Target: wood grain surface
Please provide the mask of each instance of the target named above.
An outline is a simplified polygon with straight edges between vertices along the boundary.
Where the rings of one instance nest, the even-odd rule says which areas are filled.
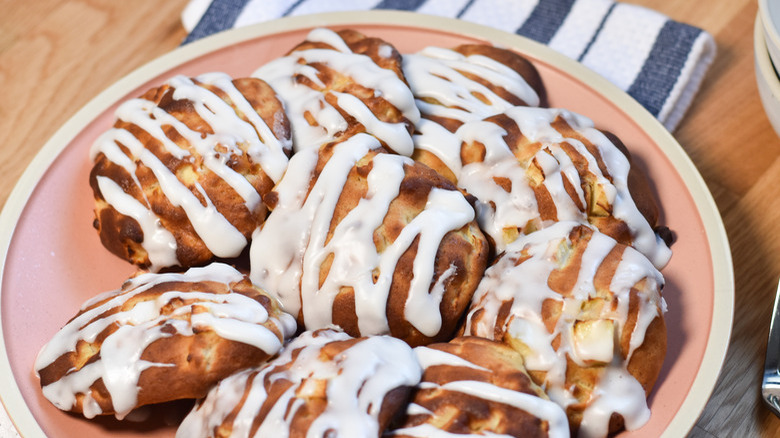
[[[688,113],[674,135],[698,167],[714,197],[726,227],[734,260],[736,295],[733,333],[726,361],[718,383],[691,436],[716,437],[780,436],[780,421],[762,405],[759,389],[772,304],[780,270],[780,141],[764,114],[757,90],[753,62],[753,26],[757,10],[756,0],[629,0],[711,32],[718,46],[718,55]],[[188,0],[69,0],[0,0],[0,193],[0,204],[5,203],[12,188],[33,157],[54,132],[90,99],[132,70],[178,46],[186,34],[180,23],[180,14]]]

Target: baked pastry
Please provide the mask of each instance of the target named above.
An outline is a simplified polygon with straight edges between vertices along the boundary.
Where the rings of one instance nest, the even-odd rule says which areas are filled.
[[[566,110],[522,107],[516,107],[482,121],[465,124],[457,132],[463,141],[461,153],[464,166],[459,176],[458,185],[477,198],[480,225],[500,252],[518,236],[529,233],[558,221],[577,221],[590,224],[624,244],[632,246],[652,260],[660,270],[668,261],[672,253],[663,238],[655,231],[659,215],[656,201],[644,174],[633,164],[626,148],[615,136],[595,129],[589,119]]]
[[[334,329],[325,329],[312,332],[305,332],[290,342],[279,356],[261,368],[241,372],[222,381],[201,400],[184,420],[175,435],[182,438],[243,436],[248,437],[379,437],[395,414],[403,407],[413,386],[419,382],[421,371],[412,349],[400,340],[386,336],[354,338]]]
[[[466,321],[465,334],[503,341],[523,354],[526,368],[536,383],[544,387],[551,399],[565,408],[574,432],[580,429],[587,436],[605,436],[624,427],[630,430],[640,427],[651,415],[645,400],[662,368],[666,347],[666,330],[663,316],[666,306],[660,292],[664,282],[663,277],[642,254],[587,226],[571,222],[560,222],[547,228],[534,232],[515,241],[487,271],[476,293]]]
[[[546,106],[546,91],[537,70],[527,59],[510,50],[483,44],[465,44],[450,49],[439,47],[428,47],[416,53],[403,55],[403,70],[421,112],[422,120],[417,123],[417,131],[414,137],[415,147],[413,158],[433,168],[456,183],[459,163],[460,142],[452,134],[465,122],[479,120],[502,112],[515,106]]]
[[[455,132],[464,122],[475,120],[480,120],[515,106],[546,106],[546,91],[536,68],[525,58],[513,51],[485,44],[466,44],[449,49],[438,47],[428,47],[416,53],[403,55],[403,71],[414,95],[422,117],[435,121],[451,132]]]
[[[120,419],[139,406],[182,399],[203,397],[215,383],[239,370],[261,364],[279,351],[284,340],[295,334],[296,327],[294,319],[280,310],[277,302],[252,284],[247,277],[228,265],[216,263],[200,268],[193,268],[183,273],[140,273],[126,281],[121,289],[100,295],[85,303],[81,310],[41,350],[35,363],[44,395],[59,409],[82,414],[88,418],[104,414],[113,414]]]
[[[542,389],[531,380],[524,368],[522,356],[505,344],[477,337],[458,337],[447,343],[440,343],[415,348],[415,352],[423,368],[423,375],[402,420],[387,436],[403,438],[422,437],[460,437],[495,436],[525,438],[529,437],[569,437],[569,427],[566,415],[561,407],[549,399]]]
[[[429,168],[403,156],[383,152],[377,139],[361,132],[342,142],[328,144],[319,149],[302,150],[294,155],[285,177],[265,199],[273,211],[264,225],[254,235],[250,251],[251,279],[277,296],[286,310],[297,317],[300,325],[311,330],[336,324],[353,336],[389,334],[416,345],[449,339],[465,311],[487,264],[488,245],[475,220],[474,209],[469,199],[452,184]]]
[[[286,56],[278,58],[264,65],[254,72],[253,76],[264,79],[276,90],[286,107],[293,127],[294,147],[296,151],[307,148],[316,148],[335,140],[341,140],[361,131],[377,136],[390,151],[409,156],[414,151],[411,136],[415,124],[419,119],[419,111],[401,70],[401,56],[391,44],[378,38],[368,37],[354,30],[334,31],[318,27],[309,33],[306,40],[291,50]]]
[[[91,152],[94,163],[89,179],[95,198],[95,224],[103,244],[110,252],[137,265],[156,271],[164,268],[203,265],[215,258],[234,258],[244,250],[253,231],[266,218],[267,210],[260,199],[283,174],[291,151],[290,128],[281,103],[267,84],[256,78],[232,79],[223,73],[209,73],[191,79],[181,76],[173,77],[160,87],[152,89],[139,98],[126,101],[116,110],[116,124],[95,142]]]
[[[45,395],[59,408],[89,417],[106,414],[123,418],[136,407],[179,399],[200,399],[179,430],[177,436],[401,436],[598,436],[640,427],[649,415],[646,397],[658,377],[666,349],[661,269],[670,258],[668,243],[661,235],[658,206],[647,181],[620,140],[581,115],[547,106],[545,86],[533,65],[515,52],[483,44],[428,48],[402,57],[392,43],[353,31],[318,28],[285,55],[258,68],[250,78],[233,79],[221,73],[175,78],[118,107],[116,124],[93,145],[90,183],[95,195],[95,226],[106,249],[148,271],[129,279],[121,289],[92,299],[41,351],[35,365]],[[248,277],[223,262],[250,264]]]

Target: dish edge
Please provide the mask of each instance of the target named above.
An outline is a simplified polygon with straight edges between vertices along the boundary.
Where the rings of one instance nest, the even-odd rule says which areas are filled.
[[[37,183],[68,144],[95,116],[109,107],[126,93],[167,70],[205,54],[246,40],[284,31],[312,27],[358,24],[399,25],[451,32],[456,27],[460,34],[490,41],[509,47],[523,47],[523,52],[533,57],[542,58],[578,78],[628,114],[662,150],[685,183],[699,212],[713,213],[701,217],[713,263],[714,296],[712,322],[702,361],[708,367],[701,367],[683,403],[661,437],[677,436],[687,433],[697,420],[712,392],[723,365],[732,329],[734,301],[734,278],[731,254],[725,229],[716,204],[702,177],[682,147],[658,120],[630,96],[601,76],[573,60],[541,44],[523,37],[485,26],[460,20],[401,11],[356,11],[326,13],[289,17],[219,33],[178,48],[140,67],[122,78],[96,96],[77,112],[47,141],[28,166],[12,190],[0,215],[0,294],[8,251],[18,221]],[[45,437],[44,433],[30,411],[13,376],[5,345],[0,307],[0,386],[4,388],[0,399],[21,437]]]

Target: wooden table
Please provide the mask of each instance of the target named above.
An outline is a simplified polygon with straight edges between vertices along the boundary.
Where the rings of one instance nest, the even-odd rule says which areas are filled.
[[[725,365],[713,394],[691,435],[705,437],[780,436],[780,421],[761,404],[759,389],[772,302],[780,271],[780,159],[780,142],[764,114],[757,91],[753,65],[753,26],[757,8],[754,0],[710,0],[703,2],[668,0],[630,0],[711,32],[718,45],[719,53],[695,101],[675,134],[704,177],[721,212],[730,242],[735,267],[736,299],[733,333]],[[178,19],[187,0],[144,0],[126,1],[104,0],[2,0],[0,19],[0,203],[4,203],[26,166],[48,138],[84,104],[125,74],[178,46],[186,34]]]

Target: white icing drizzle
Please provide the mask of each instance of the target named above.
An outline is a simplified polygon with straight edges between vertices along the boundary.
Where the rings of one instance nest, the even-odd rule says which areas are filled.
[[[387,44],[383,44],[379,47],[378,52],[378,56],[382,57],[383,58],[389,58],[391,57],[393,53],[393,47]]]
[[[580,175],[570,157],[562,147],[565,142],[587,161],[587,172],[596,179],[596,183],[606,195],[614,217],[628,225],[632,238],[632,246],[651,259],[657,268],[665,266],[671,256],[671,250],[655,232],[636,206],[628,188],[629,160],[605,135],[593,127],[592,121],[580,115],[561,109],[515,107],[505,111],[529,142],[541,144],[541,148],[527,164],[512,164],[513,156],[503,137],[505,131],[494,124],[482,121],[465,124],[455,134],[464,141],[480,141],[487,148],[485,162],[468,164],[460,171],[458,185],[480,199],[480,224],[495,241],[499,250],[505,249],[507,243],[502,230],[509,228],[523,228],[530,221],[539,218],[535,196],[529,187],[525,173],[532,161],[542,169],[544,177],[543,185],[549,192],[557,212],[557,221],[577,220],[587,224],[587,212],[580,209],[566,190],[562,180],[567,179],[574,190],[580,205],[588,206],[582,188],[584,175]],[[561,117],[595,146],[608,170],[608,176],[602,173],[594,156],[581,141],[562,135],[551,126],[557,117]],[[508,193],[494,182],[494,177],[509,178],[512,182],[512,191]]]
[[[178,264],[176,253],[177,244],[171,232],[161,226],[159,219],[147,206],[126,193],[119,185],[109,178],[98,176],[97,181],[100,191],[107,203],[113,206],[119,213],[132,218],[138,222],[144,232],[144,248],[147,252],[149,260],[153,266],[172,266]]]
[[[527,224],[532,223],[542,225],[538,202],[524,169],[514,157],[508,157],[492,163],[478,162],[466,165],[460,175],[459,185],[477,198],[478,221],[482,230],[493,238],[497,252],[503,251],[508,243],[504,230],[518,228],[524,229]],[[545,185],[555,203],[557,215],[556,219],[560,221],[575,220],[587,223],[587,215],[579,209],[566,191],[562,181],[567,171],[547,165],[545,169]],[[539,163],[543,165],[556,160],[543,150],[537,154]],[[495,177],[509,180],[512,190],[507,191],[496,183]],[[581,205],[585,205],[584,196],[579,185],[576,185]]]
[[[431,313],[432,309],[439,309],[445,290],[445,284],[457,270],[456,265],[451,265],[438,278],[427,294],[425,290],[426,285],[413,279],[413,287],[410,287],[410,293],[405,303],[404,314],[406,320],[411,322],[424,335],[432,337],[438,333],[442,325],[441,314],[437,312]],[[433,264],[427,265],[415,263],[414,268],[415,279],[420,273],[419,267],[426,268],[420,277],[433,278]],[[451,194],[455,192],[437,190],[430,195],[440,197],[445,194]],[[432,236],[440,241],[444,234]],[[437,246],[437,242],[432,242],[430,247]],[[431,218],[428,222],[434,222],[437,218]],[[430,238],[430,233],[425,235]]]
[[[623,367],[609,367],[593,390],[595,401],[584,410],[579,438],[594,438],[607,436],[609,420],[615,406],[621,406],[621,412],[624,418],[626,430],[630,431],[637,430],[649,420],[651,411],[647,408],[644,396],[638,396],[644,394],[644,390],[637,380],[632,377]]]
[[[594,230],[583,255],[577,279],[569,297],[563,297],[549,287],[548,280],[552,271],[563,265],[570,254],[565,248],[569,232],[579,224],[572,222],[560,222],[520,238],[510,245],[502,258],[487,271],[475,294],[467,319],[465,334],[493,338],[499,310],[503,303],[511,302],[511,309],[501,331],[527,346],[529,351],[523,351],[527,369],[546,372],[545,387],[551,399],[565,407],[574,402],[575,398],[566,382],[567,356],[581,366],[603,354],[597,349],[577,348],[578,339],[575,333],[575,324],[583,304],[594,292],[594,276],[604,259],[617,244],[614,240]],[[619,340],[627,320],[631,288],[644,279],[644,288],[638,291],[640,301],[636,324],[631,334],[629,350],[623,359],[619,353],[611,351],[604,376],[593,393],[595,406],[586,410],[589,421],[581,426],[584,434],[600,434],[608,423],[611,412],[619,413],[625,417],[627,427],[634,429],[644,424],[649,414],[644,391],[634,377],[625,370],[634,350],[642,344],[648,326],[665,307],[659,292],[663,284],[663,277],[649,260],[630,247],[626,247],[609,286],[617,305],[614,310],[605,305],[597,319],[614,323],[614,339]],[[542,304],[547,298],[561,302],[563,306],[560,317],[552,332],[548,332],[542,319]],[[556,351],[551,344],[556,335],[561,337],[560,346]],[[616,341],[607,338],[606,344],[617,349]],[[479,321],[471,320],[477,311],[482,312]],[[526,256],[530,257],[518,264],[518,259]],[[609,336],[613,336],[613,331],[605,331]]]
[[[406,413],[409,415],[433,415],[433,412],[426,408],[425,408],[418,404],[411,402],[407,405]]]
[[[416,149],[428,151],[441,160],[456,176],[460,174],[462,166],[460,154],[461,140],[458,136],[448,130],[438,123],[423,117],[416,125],[416,132],[412,137]]]
[[[667,264],[671,256],[671,250],[655,232],[636,206],[628,189],[629,161],[621,151],[584,116],[562,109],[514,107],[503,110],[517,125],[521,133],[531,142],[538,142],[543,146],[535,156],[535,161],[544,171],[544,185],[550,192],[560,221],[577,220],[587,223],[587,212],[580,210],[563,185],[563,177],[568,180],[581,204],[586,205],[581,185],[581,179],[571,159],[561,147],[564,142],[573,147],[588,163],[588,170],[606,195],[614,217],[627,225],[632,235],[632,245],[650,259],[659,270]],[[525,171],[529,164],[513,163],[515,158],[505,139],[507,132],[497,124],[483,120],[467,121],[453,134],[434,122],[423,118],[417,125],[418,132],[413,137],[416,147],[433,153],[454,173],[460,187],[477,197],[480,226],[493,238],[500,252],[509,243],[504,236],[504,229],[524,227],[539,217],[535,195],[529,186]],[[565,137],[551,126],[557,117],[561,117],[573,128],[595,145],[609,172],[609,178],[602,173],[595,158],[580,140]],[[461,161],[461,143],[479,142],[486,147],[484,161],[465,165]],[[494,177],[503,177],[512,180],[512,192],[507,192],[495,182]]]
[[[277,399],[252,437],[289,437],[291,420],[303,405],[303,398],[320,384],[326,384],[327,407],[311,424],[305,435],[311,437],[330,436],[325,432],[330,430],[333,436],[354,437],[370,437],[380,435],[378,416],[386,395],[395,388],[417,385],[421,376],[421,369],[411,348],[400,340],[385,336],[377,336],[361,339],[326,363],[319,357],[322,347],[331,342],[352,339],[346,334],[331,330],[312,332],[305,332],[290,342],[279,356],[260,369],[242,372],[221,381],[209,394],[183,421],[177,432],[177,437],[206,437],[237,408],[237,416],[233,419],[231,437],[249,437],[255,417],[268,398],[264,384],[282,379],[291,383],[290,387]],[[248,393],[241,406],[245,391]]]
[[[194,102],[196,111],[213,128],[216,142],[212,139],[203,139],[202,134],[189,136],[191,132],[182,130],[197,152],[207,160],[207,167],[219,175],[228,178],[232,174],[235,178],[235,172],[225,165],[225,154],[216,154],[214,150],[215,143],[228,148],[232,154],[242,155],[242,150],[237,146],[244,144],[247,152],[254,162],[258,163],[266,174],[275,182],[280,179],[286,168],[288,160],[285,150],[291,150],[291,141],[287,139],[280,140],[241,93],[233,84],[231,76],[221,73],[207,73],[196,77],[198,82],[216,87],[226,93],[231,102],[248,121],[242,120],[230,106],[217,95],[198,85],[189,78],[182,76],[173,77],[168,83],[174,88],[174,99]],[[242,177],[229,183],[238,191],[240,185],[249,186]],[[245,200],[254,202],[257,195],[254,190],[246,189]]]
[[[484,162],[491,163],[514,156],[511,150],[506,143],[504,138],[508,133],[503,128],[496,124],[485,120],[480,120],[463,124],[455,133],[460,140],[465,143],[480,142],[486,146]],[[454,154],[453,159],[460,160],[461,149],[451,152]]]
[[[490,370],[474,363],[454,354],[438,349],[421,346],[414,349],[417,358],[421,366],[425,369],[435,366],[447,365],[446,366],[466,367],[481,371],[490,371]]]
[[[450,118],[464,122],[481,119],[499,113],[514,106],[482,84],[467,77],[464,73],[477,76],[501,88],[518,97],[530,106],[539,106],[540,100],[536,92],[519,73],[504,64],[483,55],[463,55],[453,50],[434,47],[428,47],[417,53],[404,55],[402,67],[422,114],[426,114]],[[437,100],[441,104],[431,104],[424,101],[425,97]],[[487,102],[477,98],[475,94],[481,95]]]
[[[441,240],[447,232],[461,228],[474,219],[474,210],[459,191],[434,188],[430,191],[426,207],[406,225],[394,242],[379,253],[373,241],[373,233],[382,223],[392,200],[397,198],[405,167],[414,163],[409,159],[398,155],[381,153],[373,157],[366,196],[335,226],[331,239],[326,242],[335,209],[350,170],[369,151],[380,145],[375,138],[366,134],[359,134],[335,146],[334,152],[307,194],[317,154],[315,150],[305,150],[296,154],[291,161],[288,174],[277,187],[279,201],[263,227],[254,234],[250,253],[253,281],[278,295],[286,310],[294,314],[302,312],[307,329],[323,328],[332,323],[331,308],[336,297],[343,287],[353,287],[359,328],[361,335],[386,334],[389,329],[386,314],[386,304],[396,265],[402,254],[419,238],[405,314],[413,326],[428,336],[434,336],[441,328],[439,306],[446,280],[454,273],[454,267],[441,274],[432,288],[434,263]],[[325,280],[320,285],[320,266],[328,257],[332,257],[331,267]]]
[[[296,152],[308,148],[316,148],[331,141],[348,128],[347,122],[336,109],[325,100],[326,93],[296,82],[295,76],[306,77],[319,87],[325,88],[318,76],[318,71],[313,65],[322,64],[347,76],[362,86],[375,90],[375,95],[380,96],[394,106],[413,124],[420,120],[420,115],[409,87],[391,70],[380,67],[369,56],[353,53],[337,33],[328,29],[320,28],[314,30],[306,37],[309,41],[326,43],[335,49],[315,49],[299,50],[269,62],[254,72],[253,76],[263,79],[275,89],[286,106],[293,130],[293,139]],[[354,96],[350,98],[338,95],[338,106],[365,127],[369,133],[378,137],[390,148],[397,153],[409,156],[413,151],[413,142],[403,123],[390,123],[379,120],[366,105]],[[304,117],[308,114],[317,122],[314,126]],[[380,47],[380,53],[388,52]]]
[[[404,57],[402,67],[409,85],[364,55],[354,54],[336,32],[319,27],[308,34],[307,41],[327,43],[334,49],[307,49],[273,60],[253,73],[270,84],[285,104],[295,141],[279,140],[225,74],[170,78],[174,99],[191,101],[200,117],[212,127],[214,134],[195,132],[150,102],[135,98],[117,108],[117,118],[143,128],[177,159],[188,160],[200,154],[206,167],[232,187],[251,211],[263,201],[248,181],[226,165],[231,155],[248,154],[276,184],[278,200],[273,213],[254,234],[251,248],[252,280],[276,295],[287,312],[303,315],[308,329],[331,327],[333,302],[343,287],[353,288],[360,335],[380,335],[389,332],[385,306],[398,258],[420,237],[404,317],[425,336],[436,336],[442,324],[439,307],[447,280],[456,273],[454,264],[433,281],[435,256],[443,235],[474,220],[474,210],[459,192],[432,188],[425,210],[411,221],[392,245],[379,253],[373,243],[373,233],[382,223],[411,159],[382,153],[373,158],[366,195],[325,240],[348,173],[361,158],[384,143],[395,152],[410,156],[415,148],[432,152],[456,175],[460,187],[477,197],[477,221],[505,255],[486,273],[474,297],[464,334],[493,338],[499,307],[511,299],[511,311],[503,330],[530,348],[523,356],[528,370],[546,371],[545,388],[553,401],[475,381],[419,384],[419,388],[440,388],[514,406],[550,422],[550,436],[569,436],[564,408],[577,400],[566,385],[566,356],[582,367],[593,360],[608,364],[583,415],[580,436],[606,436],[611,413],[621,413],[629,431],[639,428],[650,418],[643,388],[625,368],[634,350],[642,345],[647,327],[667,307],[659,292],[664,280],[658,270],[668,262],[671,252],[638,210],[627,188],[628,160],[587,118],[566,110],[516,107],[460,72],[476,74],[536,107],[540,97],[516,71],[483,55],[465,56],[448,49],[431,47]],[[422,369],[441,364],[486,369],[450,353],[421,346],[412,351],[403,342],[382,335],[363,339],[328,363],[318,357],[324,344],[352,338],[338,331],[305,332],[282,349],[280,339],[261,324],[272,322],[287,339],[297,326],[290,314],[271,319],[264,307],[240,294],[186,293],[198,303],[178,308],[172,316],[191,313],[194,305],[205,312],[191,314],[189,322],[159,315],[161,307],[184,294],[175,290],[100,320],[95,317],[164,281],[241,281],[240,272],[217,263],[180,274],[145,274],[132,279],[121,289],[97,296],[41,350],[35,364],[36,372],[73,349],[79,340],[91,341],[110,324],[117,322],[122,326],[102,343],[100,359],[43,388],[44,395],[63,410],[74,406],[76,393],[84,393],[83,412],[88,419],[102,413],[89,387],[102,378],[120,419],[136,404],[138,379],[145,369],[170,365],[139,360],[146,346],[167,335],[159,329],[165,322],[179,334],[191,335],[193,329],[212,329],[223,338],[250,344],[278,357],[262,368],[244,371],[222,381],[183,422],[176,437],[207,436],[240,404],[231,436],[249,437],[253,420],[268,396],[262,383],[268,379],[288,379],[294,385],[275,403],[254,436],[289,436],[290,421],[316,380],[328,380],[328,408],[312,425],[306,436],[323,436],[330,430],[344,436],[377,436],[377,413],[387,392],[399,386],[418,384]],[[581,154],[606,194],[614,217],[629,225],[637,252],[627,247],[608,288],[616,295],[617,308],[600,316],[621,332],[628,316],[629,290],[645,279],[626,359],[616,352],[621,337],[602,325],[591,329],[603,337],[577,338],[574,326],[583,303],[592,295],[595,273],[616,242],[596,231],[589,241],[571,297],[563,298],[548,286],[547,279],[568,254],[560,248],[574,226],[588,223],[587,213],[576,204],[587,205],[576,166],[560,145],[565,142]],[[98,139],[90,151],[93,159],[100,153],[126,170],[138,186],[137,163],[150,168],[173,205],[182,207],[208,248],[219,257],[236,257],[248,242],[217,210],[202,187],[196,186],[205,206],[164,164],[127,130],[111,129]],[[176,265],[176,241],[144,201],[135,199],[108,177],[98,176],[97,184],[107,203],[140,224],[153,270]],[[506,130],[482,119],[502,113],[510,117],[529,141],[543,144],[532,161],[541,169],[556,210],[555,221],[541,221],[538,203],[525,171],[505,142]],[[320,91],[295,82],[299,75],[324,89],[316,64],[335,69],[389,102],[417,127],[412,138],[403,123],[382,122],[354,94]],[[338,145],[312,186],[319,146],[334,140],[349,127],[339,109],[357,120],[369,134],[358,134]],[[582,142],[562,135],[551,126],[559,116],[597,147],[610,175],[606,177]],[[389,433],[421,437],[506,436],[501,434],[457,435],[424,424]],[[563,301],[562,316],[550,334],[540,314],[546,299]],[[462,165],[461,143],[476,142],[486,145],[485,161]],[[455,119],[464,123],[454,134],[420,114]],[[191,150],[180,148],[162,132],[165,124],[172,127],[191,144]],[[215,85],[230,98],[229,104],[195,82]],[[431,411],[413,402],[406,407],[409,415],[434,415]],[[521,228],[519,240],[505,241],[505,229]],[[331,268],[320,285],[320,266],[330,256]],[[391,57],[394,48],[383,44],[378,56]],[[495,178],[510,180],[512,191],[503,190]],[[521,231],[528,223],[543,229],[526,235]],[[326,92],[336,98],[338,109],[325,102]],[[532,257],[517,264],[521,250]],[[551,344],[558,335],[562,343],[556,351]],[[471,319],[477,310],[484,312],[478,322]],[[289,161],[286,153],[294,146],[296,153]],[[441,105],[424,102],[423,98],[435,98]],[[578,199],[566,192],[565,179]]]
[[[486,56],[478,55],[465,56],[453,50],[435,47],[428,47],[417,53],[404,55],[403,60],[403,71],[415,97],[417,105],[423,115],[448,118],[462,122],[475,122],[504,111],[514,106],[482,84],[463,74],[472,74],[506,90],[531,106],[539,106],[540,99],[536,92],[521,75],[511,68]],[[460,159],[460,147],[461,139],[437,123],[423,118],[416,125],[417,132],[413,137],[415,148],[430,152],[440,159],[457,176],[462,165]],[[435,99],[439,104],[426,102],[426,98]]]
[[[203,158],[204,165],[223,180],[244,199],[246,208],[250,211],[257,209],[262,202],[260,196],[246,178],[229,167],[227,163],[232,155],[248,154],[273,181],[278,180],[286,167],[287,157],[285,151],[290,149],[289,140],[279,140],[236,87],[229,76],[221,73],[212,73],[199,76],[194,80],[179,75],[168,80],[167,84],[173,88],[173,99],[190,101],[199,115],[211,128],[214,133],[206,134],[193,130],[152,102],[139,98],[126,101],[116,111],[117,118],[140,127],[161,143],[164,149],[179,160],[195,161],[195,153]],[[160,184],[161,189],[172,205],[183,208],[197,233],[212,253],[220,257],[236,257],[247,244],[246,238],[218,211],[200,186],[196,186],[206,205],[199,200],[156,155],[126,129],[112,128],[98,138],[90,150],[93,161],[100,152],[109,160],[125,169],[141,187],[135,175],[137,161],[151,169]],[[170,242],[159,245],[159,222],[148,217],[139,223],[145,237],[142,245],[149,252],[158,254],[152,262],[152,270],[177,264],[171,262],[171,253],[175,258],[175,247],[170,247]],[[134,201],[114,191],[106,200],[119,211],[134,211],[136,220],[142,216],[138,210],[141,205],[154,214],[139,201]],[[192,151],[180,147],[166,136],[162,128],[167,125],[172,127],[191,145]],[[197,83],[214,86],[223,91],[248,121],[243,120],[230,105],[219,96]],[[116,144],[123,144],[129,151],[129,157]]]
[[[352,53],[352,51],[343,39],[335,32],[326,28],[315,28],[310,31],[306,38],[307,41],[327,44],[332,47],[337,51],[344,53]]]
[[[380,147],[378,140],[370,136],[361,134],[349,139],[339,146],[309,192],[309,185],[319,158],[318,150],[313,148],[301,150],[292,157],[286,175],[274,190],[279,197],[273,212],[262,226],[253,235],[250,250],[251,271],[250,276],[254,282],[277,296],[286,310],[295,316],[301,309],[301,281],[304,255],[311,237],[315,234],[314,225],[319,209],[323,211],[318,222],[330,220],[322,215],[331,215],[350,170],[358,160],[371,150]]]
[[[568,420],[564,411],[558,404],[535,395],[507,389],[490,383],[472,380],[458,380],[440,384],[424,381],[417,386],[422,389],[440,389],[444,391],[456,392],[517,408],[548,422],[548,436],[552,438],[563,438],[569,436],[569,429]],[[425,347],[416,347],[415,353],[423,369],[443,365],[467,367],[479,370],[490,371],[459,356],[436,349]],[[393,436],[399,435],[430,438],[484,436],[513,438],[511,436],[488,431],[472,434],[455,434],[440,429],[428,423],[394,430],[388,435]],[[412,402],[407,409],[407,415],[435,415],[434,413]]]
[[[130,308],[107,314],[111,309],[122,309],[129,300],[158,285],[166,283],[212,281],[228,284],[242,280],[245,276],[228,265],[215,263],[202,268],[192,268],[184,273],[142,274],[127,281],[121,289],[100,295],[85,303],[79,315],[65,325],[38,354],[35,363],[36,373],[63,355],[75,351],[79,341],[92,342],[107,328],[116,324],[120,327],[105,338],[100,346],[99,359],[77,370],[71,370],[65,376],[43,388],[44,395],[58,408],[68,411],[74,406],[77,394],[85,394],[83,412],[88,419],[103,412],[92,397],[90,386],[101,378],[109,392],[117,418],[124,418],[136,404],[139,389],[138,384],[142,372],[149,367],[167,367],[171,364],[149,362],[140,359],[144,350],[155,341],[172,335],[162,330],[164,326],[174,329],[178,335],[193,336],[193,330],[213,330],[222,338],[252,345],[272,356],[282,347],[281,340],[273,332],[261,325],[272,320],[285,338],[293,335],[296,329],[294,318],[283,313],[278,317],[271,317],[263,306],[253,299],[238,293],[183,292],[174,290],[164,292],[153,300],[139,301]],[[177,308],[170,316],[161,314],[161,308],[180,299],[195,301]]]

